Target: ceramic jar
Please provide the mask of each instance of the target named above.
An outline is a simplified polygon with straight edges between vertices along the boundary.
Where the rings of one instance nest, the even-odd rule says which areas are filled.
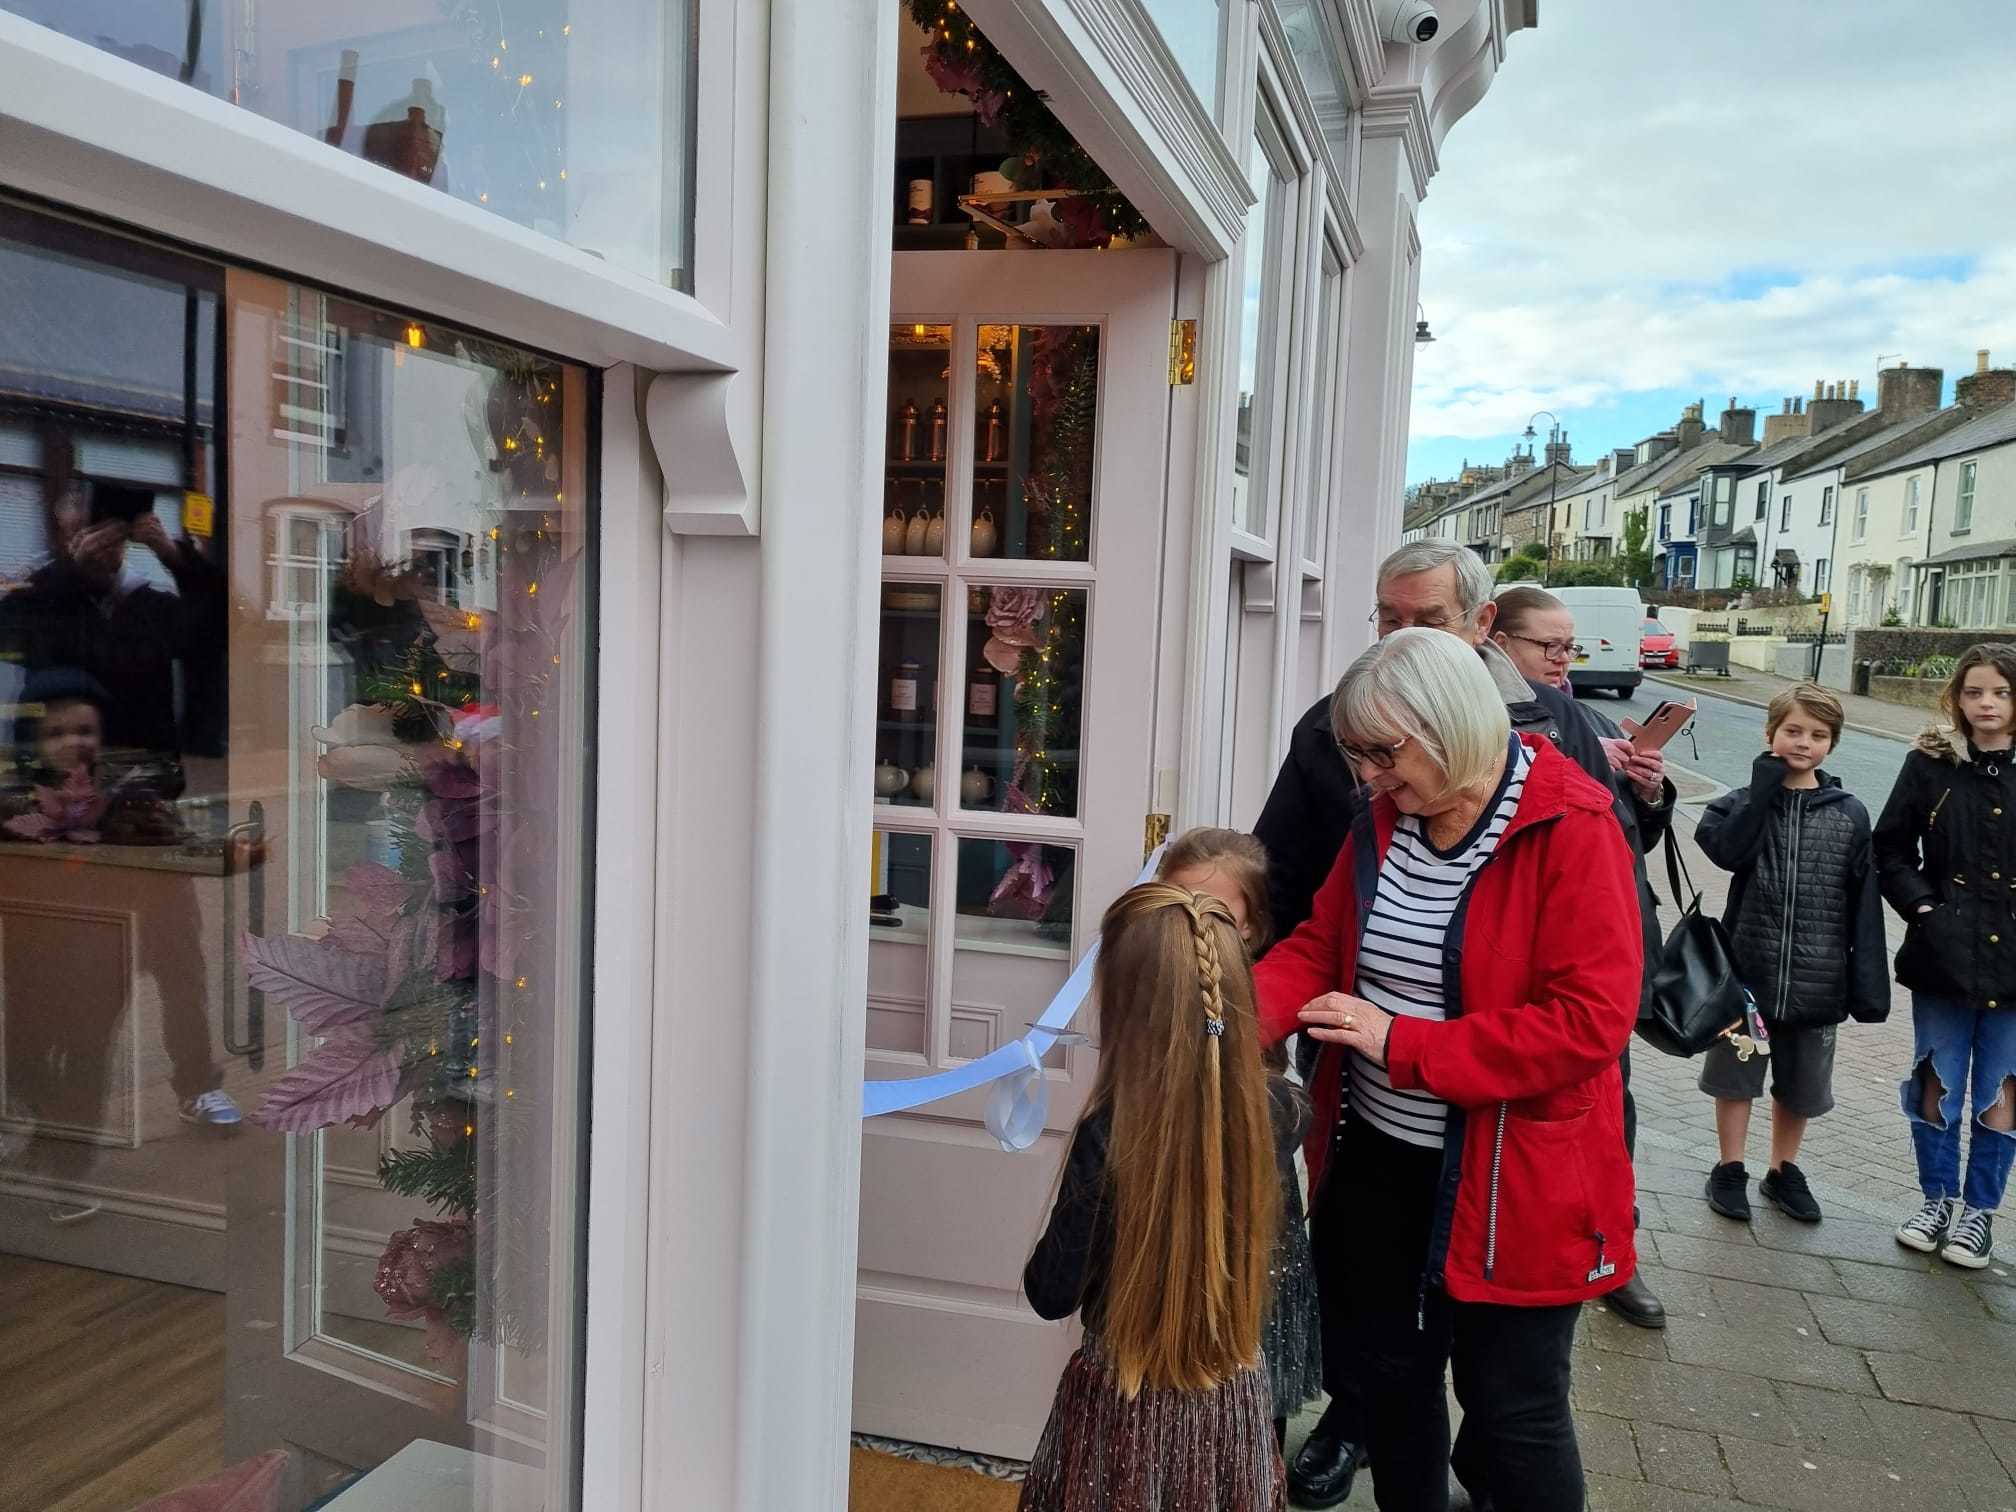
[[[961,777],[960,786],[961,803],[964,807],[973,808],[981,805],[992,795],[993,781],[976,766],[967,769]]]

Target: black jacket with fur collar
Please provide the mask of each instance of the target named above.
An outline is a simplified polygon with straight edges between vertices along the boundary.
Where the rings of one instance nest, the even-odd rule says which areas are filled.
[[[1907,938],[1896,959],[1898,981],[1914,991],[1962,999],[1978,1007],[2016,1008],[2016,752],[1979,752],[1957,731],[1942,727],[1926,730],[1907,757],[1874,831],[1874,849],[1885,897],[1909,926]]]

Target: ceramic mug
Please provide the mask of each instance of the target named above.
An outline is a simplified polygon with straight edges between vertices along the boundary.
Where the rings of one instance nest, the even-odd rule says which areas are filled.
[[[934,513],[930,517],[925,536],[925,554],[931,556],[942,556],[944,548],[945,524],[942,513]]]
[[[914,555],[926,555],[926,542],[929,523],[925,511],[921,509],[908,520],[904,549],[905,554]]]
[[[899,507],[886,516],[882,525],[882,550],[885,555],[903,554],[906,536],[906,513]]]
[[[983,508],[971,527],[971,553],[975,558],[991,556],[998,544],[996,528],[992,518],[991,507]]]

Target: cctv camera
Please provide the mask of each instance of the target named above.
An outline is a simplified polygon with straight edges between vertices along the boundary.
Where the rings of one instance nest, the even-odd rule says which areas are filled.
[[[1382,33],[1386,40],[1405,46],[1426,45],[1438,35],[1440,22],[1435,7],[1427,0],[1382,0],[1379,8]]]

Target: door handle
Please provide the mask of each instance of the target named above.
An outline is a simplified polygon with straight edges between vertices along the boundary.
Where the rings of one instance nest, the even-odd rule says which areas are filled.
[[[225,850],[224,930],[227,962],[238,960],[238,931],[236,925],[237,877],[246,877],[246,932],[256,938],[264,934],[264,891],[265,827],[263,803],[255,799],[249,805],[247,818],[227,831]],[[224,995],[225,1010],[222,1037],[228,1053],[245,1056],[253,1072],[265,1069],[265,993],[247,986],[245,1036],[236,1036],[233,1008],[236,998],[234,975]]]

